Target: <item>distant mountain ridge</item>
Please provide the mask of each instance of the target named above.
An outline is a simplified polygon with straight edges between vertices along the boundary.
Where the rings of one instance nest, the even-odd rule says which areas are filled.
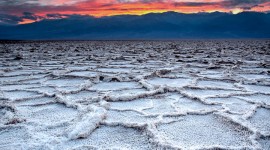
[[[110,40],[155,39],[189,39],[198,38],[202,39],[213,38],[270,38],[270,13],[245,12],[234,15],[235,14],[217,12],[209,13],[186,14],[173,12],[168,12],[164,13],[152,13],[140,16],[132,15],[123,15],[99,18],[95,18],[90,16],[86,16],[74,15],[64,19],[50,20],[45,20],[29,24],[12,26],[0,25],[0,39],[17,40],[98,40]]]

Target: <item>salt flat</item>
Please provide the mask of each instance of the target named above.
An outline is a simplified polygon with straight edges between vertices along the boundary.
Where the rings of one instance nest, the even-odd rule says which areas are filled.
[[[185,41],[96,41],[0,42],[0,150],[19,149],[131,149],[137,150],[152,149],[182,149],[186,150],[217,149],[231,149],[270,150],[270,41],[264,40],[209,40],[203,41],[187,40]]]

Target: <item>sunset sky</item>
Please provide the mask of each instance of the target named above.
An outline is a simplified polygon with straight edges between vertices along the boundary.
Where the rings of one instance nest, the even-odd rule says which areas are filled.
[[[22,19],[17,23],[22,24],[29,23],[45,19],[63,18],[67,15],[73,14],[86,15],[90,15],[96,17],[100,17],[107,16],[128,14],[139,15],[150,13],[152,12],[157,13],[171,11],[186,13],[208,12],[212,12],[216,11],[238,13],[244,11],[249,11],[268,12],[270,9],[270,0],[101,0],[35,0],[0,0],[0,17],[8,19],[7,15],[8,16],[16,16]]]

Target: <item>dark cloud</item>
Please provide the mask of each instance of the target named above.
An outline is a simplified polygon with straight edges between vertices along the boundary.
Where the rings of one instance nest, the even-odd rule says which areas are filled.
[[[244,7],[248,8],[249,7],[251,8],[256,6],[260,4],[267,3],[265,2],[270,2],[270,0],[226,0],[222,2],[221,1],[221,5],[228,8],[236,8],[234,7],[240,8]]]
[[[0,14],[0,23],[3,24],[11,25],[15,25],[22,21],[23,20],[19,17],[14,15],[2,14]]]
[[[212,6],[210,5],[216,5],[220,3],[214,2],[176,2],[172,4],[177,7],[178,6],[210,6],[208,5]]]
[[[23,16],[20,17],[23,19],[35,20],[34,21],[44,18],[43,17],[35,15],[34,13],[28,12],[23,12]]]
[[[37,0],[1,0],[0,3],[0,5],[4,5],[8,6],[9,5],[20,5],[31,2],[37,2]]]
[[[74,19],[78,20],[85,19],[93,19],[94,17],[88,15],[70,14],[47,14],[44,16],[40,16],[33,14],[35,13],[28,12],[24,12],[22,16],[10,15],[4,14],[0,14],[0,25],[16,25],[22,22],[26,19],[34,21],[49,20],[54,19],[65,19],[63,18],[70,19]]]
[[[59,19],[67,17],[65,16],[67,15],[59,14],[48,14],[47,13],[46,18],[51,19]]]
[[[4,14],[0,14],[0,20],[1,24],[14,25],[18,24],[19,23],[26,19],[34,21],[38,21],[46,18],[44,18],[44,17],[33,14],[35,13],[27,12],[22,12],[24,13],[20,16],[14,15]]]
[[[269,0],[226,0],[223,2],[231,5],[237,5],[252,4],[259,4],[267,2],[269,2]]]

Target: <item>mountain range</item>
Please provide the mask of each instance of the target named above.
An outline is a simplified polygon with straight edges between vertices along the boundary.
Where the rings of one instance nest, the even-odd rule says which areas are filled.
[[[0,39],[3,40],[123,40],[146,39],[221,39],[228,38],[232,39],[241,38],[270,38],[270,13],[248,12],[244,12],[236,14],[216,12],[210,13],[204,13],[186,14],[174,12],[167,12],[165,13],[152,13],[140,16],[134,15],[124,15],[96,18],[89,16],[75,15],[71,15],[66,18],[60,19],[47,19],[29,24],[17,25],[0,25]]]

